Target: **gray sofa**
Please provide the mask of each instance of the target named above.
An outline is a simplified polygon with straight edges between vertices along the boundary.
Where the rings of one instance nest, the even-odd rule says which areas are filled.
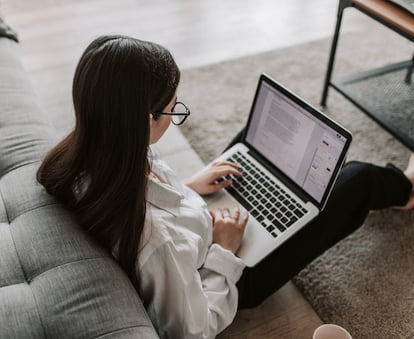
[[[0,41],[0,338],[158,338],[137,294],[126,276],[114,260],[90,239],[76,223],[70,214],[48,194],[35,180],[36,171],[44,154],[54,143],[53,129],[44,118],[36,97],[18,57],[18,44],[3,37]]]

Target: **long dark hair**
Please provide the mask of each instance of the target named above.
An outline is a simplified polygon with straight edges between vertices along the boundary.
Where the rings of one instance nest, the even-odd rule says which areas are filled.
[[[76,122],[74,130],[47,154],[37,173],[37,179],[49,192],[73,211],[82,227],[110,252],[117,250],[119,262],[136,288],[139,289],[139,277],[136,273],[139,246],[145,222],[147,177],[150,170],[148,158],[150,130],[150,112],[161,111],[172,100],[178,85],[180,74],[177,66],[169,52],[161,46],[129,37],[116,35],[99,37],[90,44],[82,55],[75,72],[72,91]]]

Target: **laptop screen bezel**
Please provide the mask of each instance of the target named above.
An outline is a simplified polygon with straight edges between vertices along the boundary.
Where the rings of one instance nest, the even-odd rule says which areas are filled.
[[[337,176],[346,158],[346,155],[352,140],[352,134],[345,128],[311,105],[294,93],[267,75],[261,73],[252,105],[250,111],[246,127],[242,136],[243,143],[248,146],[248,147],[261,164],[265,166],[269,170],[279,177],[281,176],[284,181],[289,181],[289,187],[293,187],[292,191],[306,201],[310,201],[321,210],[324,208],[337,178]],[[247,135],[251,125],[252,118],[263,81],[290,99],[311,114],[323,122],[346,139],[345,143],[336,165],[323,196],[320,202],[307,192],[282,171],[276,168],[263,154],[247,141]]]

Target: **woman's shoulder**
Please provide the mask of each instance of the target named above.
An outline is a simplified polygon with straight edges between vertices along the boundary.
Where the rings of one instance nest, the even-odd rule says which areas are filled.
[[[149,260],[159,260],[163,261],[164,254],[168,252],[174,252],[178,245],[182,249],[187,248],[190,252],[192,247],[185,232],[179,228],[176,228],[162,220],[158,220],[157,224],[146,222],[144,233],[140,247],[139,264],[141,270]]]
[[[190,232],[184,228],[177,226],[173,221],[175,216],[170,216],[169,212],[161,210],[154,211],[154,207],[146,211],[147,213],[145,223],[142,246],[143,248],[147,247],[156,248],[180,241],[188,239]]]

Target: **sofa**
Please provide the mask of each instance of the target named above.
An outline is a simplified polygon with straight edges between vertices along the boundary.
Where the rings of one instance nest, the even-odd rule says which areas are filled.
[[[115,260],[95,243],[78,225],[71,214],[38,184],[35,177],[42,158],[57,140],[53,128],[43,114],[31,84],[18,57],[19,45],[10,39],[0,37],[0,338],[158,338],[139,297],[129,280]]]

